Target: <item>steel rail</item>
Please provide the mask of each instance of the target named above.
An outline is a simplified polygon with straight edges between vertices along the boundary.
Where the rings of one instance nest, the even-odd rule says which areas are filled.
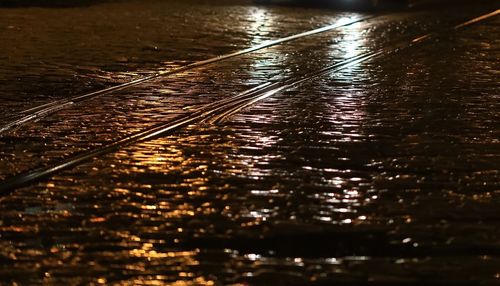
[[[157,72],[155,74],[104,89],[55,101],[24,110],[20,112],[20,118],[11,121],[0,126],[0,135],[10,130],[32,121],[39,119],[80,102],[116,91],[125,89],[159,77],[168,76],[205,66],[232,58],[247,54],[281,44],[287,42],[318,34],[323,33],[371,19],[377,16],[366,16],[364,17],[357,17],[351,18],[326,26],[286,37],[268,41],[261,44],[231,53],[196,62],[170,70]]]
[[[118,150],[129,145],[153,139],[191,124],[204,121],[215,123],[220,122],[242,109],[261,100],[294,86],[300,85],[306,82],[326,74],[338,71],[356,64],[381,57],[385,55],[393,54],[425,42],[440,35],[440,32],[432,32],[408,41],[400,42],[385,48],[351,57],[335,64],[313,72],[298,78],[292,78],[279,82],[268,82],[224,100],[208,104],[194,112],[178,119],[154,126],[99,148],[75,155],[46,167],[35,169],[9,178],[0,183],[0,196],[6,195],[18,188],[45,178],[64,169],[74,167],[89,160]],[[445,30],[457,30],[485,20],[500,14],[500,9],[492,13],[487,14]]]
[[[215,116],[214,116],[206,121],[216,124],[224,121],[231,116],[248,106],[253,104],[258,101],[266,98],[281,90],[288,89],[301,84],[306,81],[310,80],[313,76],[309,75],[299,80],[294,81],[290,79],[283,82],[282,86],[274,92],[268,92],[248,102],[240,100],[235,104],[224,112]],[[440,32],[432,32],[416,38],[415,38],[408,43],[400,43],[398,48],[397,48],[392,51],[386,49],[367,55],[359,60],[355,62],[362,62],[382,55],[396,52],[400,50],[405,49],[425,40],[429,40],[439,35]],[[500,14],[500,9],[497,10],[492,12],[472,19],[463,23],[457,25],[452,28],[454,31],[477,23]],[[320,76],[329,72],[334,72],[338,70],[330,68],[325,68],[314,73],[314,76]]]

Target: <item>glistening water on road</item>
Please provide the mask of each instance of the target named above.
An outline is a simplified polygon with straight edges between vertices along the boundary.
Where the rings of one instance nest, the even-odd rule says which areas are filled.
[[[500,38],[498,4],[488,2],[375,13],[280,5],[260,6],[244,1],[147,1],[114,2],[77,8],[30,8],[0,9],[0,43],[0,67],[1,126],[6,126],[42,106],[59,106],[5,130],[0,137],[0,284],[234,285],[494,285],[500,283],[499,192],[500,188],[498,66]],[[330,29],[225,58],[204,66],[197,63],[323,27]],[[103,89],[135,81],[139,83],[102,93]],[[75,101],[70,99],[98,91],[98,95]]]

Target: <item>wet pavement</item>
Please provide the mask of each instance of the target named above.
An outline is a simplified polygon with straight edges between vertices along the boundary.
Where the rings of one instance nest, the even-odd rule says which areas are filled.
[[[243,285],[496,285],[500,283],[500,200],[499,94],[500,20],[498,15],[466,27],[453,27],[499,8],[492,3],[369,12],[280,5],[260,6],[243,1],[127,1],[72,8],[0,8],[0,101],[4,111],[0,116],[0,129],[23,116],[38,115],[0,133],[0,279],[4,284]],[[332,24],[332,29],[197,67],[198,62]],[[149,80],[72,103],[64,100],[150,76]],[[57,102],[49,112],[36,114],[29,108]],[[158,76],[195,62],[194,67]],[[46,171],[42,178],[30,178]]]

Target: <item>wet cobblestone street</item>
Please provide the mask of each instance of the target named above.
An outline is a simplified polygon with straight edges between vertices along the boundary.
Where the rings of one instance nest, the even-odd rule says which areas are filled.
[[[500,102],[499,97],[500,19],[495,1],[364,11],[348,11],[325,7],[294,5],[257,5],[247,1],[179,1],[131,0],[68,8],[0,8],[0,202],[0,285],[98,285],[500,285]],[[327,28],[285,40],[278,40],[323,27]]]

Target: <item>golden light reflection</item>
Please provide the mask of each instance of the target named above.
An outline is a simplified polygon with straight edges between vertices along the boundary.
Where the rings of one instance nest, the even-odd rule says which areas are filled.
[[[128,176],[132,175],[142,177],[146,179],[129,183],[126,182],[114,189],[114,195],[121,197],[132,207],[143,210],[141,216],[159,216],[163,219],[172,219],[189,218],[209,215],[217,211],[210,202],[205,202],[200,205],[192,204],[183,199],[189,197],[205,197],[209,191],[208,180],[205,174],[209,169],[208,162],[199,158],[185,153],[185,145],[173,141],[168,138],[161,138],[143,144],[135,148],[115,153],[116,160],[122,164],[130,166],[130,168],[119,168],[116,172],[122,172]],[[130,253],[132,255],[148,257],[169,257],[169,253],[158,253],[153,250],[137,249]],[[184,232],[179,227],[176,232]],[[157,182],[153,186],[149,182]],[[176,198],[173,203],[172,197]],[[140,200],[133,199],[140,198]]]
[[[175,286],[185,286],[202,285],[206,285],[208,286],[215,285],[215,281],[211,280],[207,280],[206,278],[202,277],[196,277],[196,278],[190,281],[180,280],[175,282],[170,285]]]
[[[183,265],[198,265],[199,263],[194,257],[199,253],[196,251],[188,251],[172,252],[174,251],[166,252],[159,252],[153,249],[153,244],[149,243],[144,243],[140,249],[134,249],[129,251],[129,255],[135,257],[141,257],[150,259],[161,258],[175,258],[182,262]]]
[[[143,277],[140,279],[135,279],[128,281],[122,282],[118,285],[138,285],[159,286],[163,285],[178,286],[210,286],[215,285],[215,281],[200,276],[196,278],[196,275],[192,273],[185,273],[181,272],[178,276],[182,279],[172,282],[166,282],[170,280],[170,277],[162,275],[150,275]]]
[[[117,152],[115,156],[120,160],[132,160],[137,171],[139,171],[139,166],[147,167],[143,170],[166,172],[171,170],[173,163],[182,163],[185,159],[182,150],[177,146],[173,145],[171,141],[159,142],[163,139],[158,139],[150,143],[144,143],[148,146],[142,146],[146,148],[135,148],[131,154],[125,154],[121,152]],[[161,150],[158,146],[162,146]]]
[[[169,264],[177,264],[185,266],[195,266],[199,265],[199,261],[195,258],[199,254],[199,250],[189,251],[173,251],[161,252],[154,249],[154,245],[151,243],[143,243],[141,248],[137,248],[129,251],[129,255],[134,257],[147,259],[148,261],[161,259],[166,261]],[[180,279],[172,285],[212,285],[209,280],[205,280],[201,277],[196,277],[197,275],[191,272],[184,271],[177,274]],[[155,277],[158,279],[152,279],[136,280],[136,283],[140,281],[142,285],[146,284],[150,284],[149,282],[165,280],[160,277]],[[174,284],[179,283],[181,284]]]

